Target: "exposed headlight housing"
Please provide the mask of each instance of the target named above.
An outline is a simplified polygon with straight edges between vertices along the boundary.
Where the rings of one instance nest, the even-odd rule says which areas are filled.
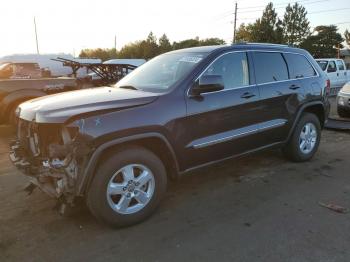
[[[340,96],[338,98],[338,105],[344,106],[345,104],[345,98]]]
[[[17,107],[15,111],[16,118],[17,117],[21,116],[20,115],[21,109],[20,107]]]

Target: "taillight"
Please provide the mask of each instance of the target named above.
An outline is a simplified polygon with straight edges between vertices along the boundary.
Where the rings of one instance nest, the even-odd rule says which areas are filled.
[[[326,95],[329,95],[331,90],[330,89],[330,81],[328,78],[326,81],[326,86],[325,91]]]

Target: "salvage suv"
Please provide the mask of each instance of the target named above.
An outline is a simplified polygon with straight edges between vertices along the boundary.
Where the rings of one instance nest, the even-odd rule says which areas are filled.
[[[65,205],[73,205],[77,197],[84,197],[92,214],[102,221],[114,226],[124,226],[138,223],[151,215],[164,195],[169,178],[175,178],[190,171],[224,160],[272,147],[280,147],[290,159],[299,162],[306,161],[313,157],[319,145],[322,129],[329,111],[327,95],[329,91],[329,80],[308,52],[282,45],[262,44],[236,44],[231,46],[198,47],[170,52],[152,59],[125,77],[114,86],[68,92],[35,99],[21,104],[17,110],[18,120],[17,140],[12,143],[10,156],[14,164],[30,177],[32,185],[57,198]]]

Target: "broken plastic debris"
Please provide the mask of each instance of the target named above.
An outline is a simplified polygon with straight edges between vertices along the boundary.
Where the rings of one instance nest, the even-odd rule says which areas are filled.
[[[338,213],[342,213],[344,214],[349,212],[349,209],[346,208],[338,205],[332,204],[331,203],[327,204],[320,202],[319,201],[319,205],[323,207],[327,208],[333,211]]]

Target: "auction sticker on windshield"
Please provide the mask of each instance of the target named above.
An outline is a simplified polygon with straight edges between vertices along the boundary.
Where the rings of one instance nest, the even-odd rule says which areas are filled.
[[[178,61],[182,62],[197,63],[199,63],[202,59],[202,57],[194,56],[186,56],[182,58]]]

